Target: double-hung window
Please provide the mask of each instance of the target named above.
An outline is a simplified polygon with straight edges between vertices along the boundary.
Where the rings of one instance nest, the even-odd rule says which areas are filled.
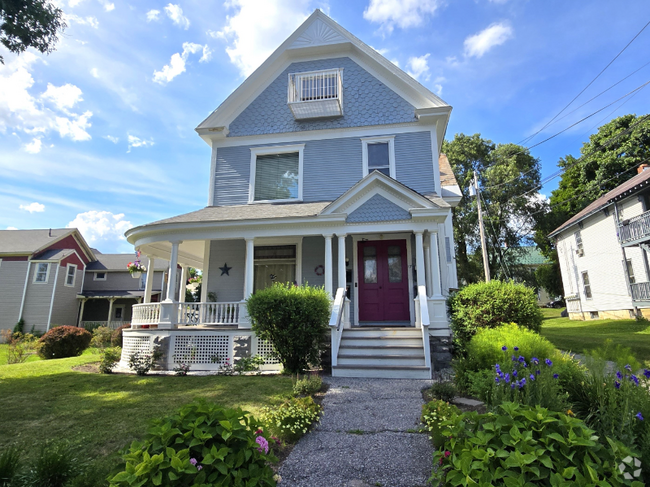
[[[76,278],[77,265],[73,264],[68,264],[66,270],[66,277],[65,286],[70,287],[74,287]]]
[[[589,272],[586,271],[582,272],[583,287],[584,293],[586,299],[591,299],[592,297],[592,293],[589,278],[588,273]]]
[[[34,283],[47,283],[49,275],[49,263],[37,263],[36,268],[34,274]]]
[[[577,254],[580,256],[584,255],[584,252],[583,241],[581,237],[581,233],[578,229],[574,234],[577,250]]]
[[[362,138],[363,149],[362,153],[363,163],[363,177],[376,170],[392,178],[396,179],[394,147],[394,136],[381,137]]]
[[[255,148],[251,148],[251,171],[249,203],[258,202],[302,201],[302,173],[304,144],[298,145]]]

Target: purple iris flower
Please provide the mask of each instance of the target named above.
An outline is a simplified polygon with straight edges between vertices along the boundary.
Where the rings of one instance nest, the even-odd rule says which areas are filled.
[[[639,381],[638,377],[636,377],[633,373],[630,378],[635,384],[637,386],[639,385]]]
[[[497,376],[495,377],[495,381],[497,384],[501,381],[500,380],[499,376]]]
[[[519,349],[520,348],[515,346],[514,349],[514,351],[518,351]]]
[[[514,389],[515,387],[515,382],[512,382],[511,385],[511,389]]]
[[[614,383],[616,389],[620,389],[621,384],[620,383],[619,381],[615,381],[615,385]]]
[[[512,355],[512,361],[515,362],[517,361],[517,357],[516,359],[515,355]]]
[[[528,377],[530,377],[531,381],[534,381],[535,380],[535,376],[532,374]]]
[[[502,351],[507,351],[507,346],[503,345],[505,346],[502,346]]]
[[[638,420],[643,421],[644,421],[644,419],[641,413],[642,412],[638,412],[635,416]]]
[[[643,374],[646,378],[650,378],[650,370],[646,369],[644,369]]]
[[[525,358],[524,357],[520,355],[518,359],[519,362],[521,363],[525,362]]]
[[[517,377],[517,370],[513,370],[512,375],[514,376],[512,377]]]
[[[616,374],[617,379],[621,380],[623,377],[621,372],[619,371],[617,371]]]
[[[536,375],[540,375],[541,371],[540,370],[536,370]]]
[[[625,365],[625,369],[631,372],[632,369],[630,364],[626,364],[628,365]]]
[[[553,364],[551,360],[547,358],[546,360],[545,358],[545,361],[546,365],[550,367]]]
[[[505,374],[505,378],[504,378],[507,383],[511,382],[510,381],[510,375],[511,374],[507,373]]]
[[[524,387],[526,384],[526,379],[524,378],[522,378],[519,383],[519,387],[520,389]]]
[[[539,360],[535,357],[534,356],[531,360],[531,362],[535,364],[536,365],[540,364],[539,363]]]
[[[553,378],[556,379],[560,378],[559,377],[559,374],[555,373],[554,375],[553,373]]]

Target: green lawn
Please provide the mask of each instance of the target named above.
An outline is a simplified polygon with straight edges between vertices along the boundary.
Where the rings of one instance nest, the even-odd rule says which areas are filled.
[[[580,353],[597,348],[603,345],[606,339],[612,339],[614,345],[619,344],[630,348],[636,357],[643,363],[650,362],[650,327],[647,323],[639,322],[635,320],[609,320],[575,321],[560,317],[561,310],[555,309],[543,309],[545,319],[542,326],[541,334],[552,342],[559,349]]]
[[[240,407],[254,413],[262,406],[279,402],[291,392],[293,382],[288,377],[268,376],[223,377],[219,376],[196,377],[115,375],[106,375],[73,371],[71,367],[99,360],[97,354],[88,351],[79,357],[0,366],[0,409],[3,419],[0,423],[0,450],[12,444],[18,444],[25,449],[27,457],[37,451],[40,444],[47,440],[67,440],[83,452],[83,457],[91,461],[94,466],[107,474],[119,463],[117,451],[133,440],[142,437],[150,419],[164,416],[196,398],[206,398],[228,407]]]

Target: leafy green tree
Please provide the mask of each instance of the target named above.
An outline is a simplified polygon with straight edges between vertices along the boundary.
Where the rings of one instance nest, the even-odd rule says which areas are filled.
[[[43,53],[51,53],[58,39],[57,35],[64,30],[67,26],[63,18],[63,11],[47,0],[0,0],[0,42],[11,52],[18,54],[24,52],[28,47],[32,47]],[[0,54],[0,63],[4,64],[3,58]]]
[[[484,223],[487,235],[490,271],[492,275],[505,278],[517,278],[528,281],[532,279],[522,266],[515,265],[522,252],[518,248],[529,242],[532,230],[529,214],[540,210],[544,204],[537,195],[540,178],[540,161],[529,154],[527,149],[515,144],[495,144],[477,134],[472,135],[456,134],[453,140],[443,142],[442,152],[446,154],[464,196],[458,207],[454,208],[454,233],[459,279],[466,284],[478,282],[483,279],[476,197],[469,196],[469,187],[477,171],[484,210]]]

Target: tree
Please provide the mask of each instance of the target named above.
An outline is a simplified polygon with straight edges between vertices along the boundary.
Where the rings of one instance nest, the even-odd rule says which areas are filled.
[[[58,39],[57,35],[64,30],[67,26],[63,18],[63,11],[47,0],[0,0],[0,42],[11,52],[19,54],[25,51],[28,47],[32,47],[43,53],[51,53]],[[4,64],[3,56],[0,56],[0,63]]]
[[[496,144],[477,135],[456,134],[453,140],[443,142],[442,152],[446,154],[463,194],[461,202],[454,210],[454,233],[459,280],[467,284],[481,281],[483,276],[476,202],[476,197],[469,196],[468,189],[476,171],[478,175],[484,209],[485,230],[488,243],[489,265],[492,275],[507,278],[520,278],[527,281],[532,280],[523,267],[515,265],[522,252],[518,248],[529,242],[533,231],[529,215],[539,210],[545,204],[538,197],[537,190],[540,180],[540,161],[531,156],[527,149],[515,144]]]
[[[551,268],[542,271],[545,275],[539,277],[544,281],[543,287],[552,295],[562,294],[562,290],[558,259],[554,241],[547,237],[551,232],[595,200],[637,174],[633,169],[650,158],[650,115],[638,116],[629,114],[612,120],[598,129],[580,149],[581,158],[568,155],[558,161],[558,167],[564,170],[556,190],[552,192],[550,199],[550,208],[536,216],[535,233],[534,239],[541,251],[551,262]],[[555,271],[555,276],[550,275]]]

